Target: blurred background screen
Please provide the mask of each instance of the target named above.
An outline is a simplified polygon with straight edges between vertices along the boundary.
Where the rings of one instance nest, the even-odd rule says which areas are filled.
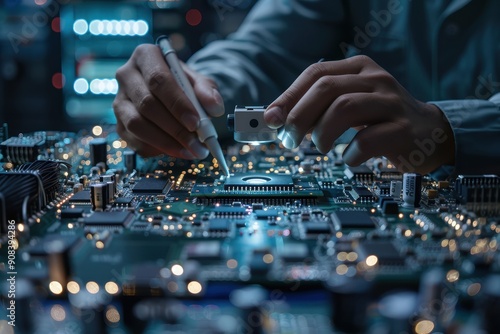
[[[182,0],[100,1],[38,0],[2,0],[0,9],[0,123],[8,123],[11,134],[41,130],[55,130],[74,131],[97,124],[113,124],[115,120],[112,108],[112,102],[118,89],[115,74],[116,69],[125,63],[137,45],[144,43],[153,43],[158,35],[168,34],[181,59],[186,60],[196,51],[212,41],[223,38],[236,30],[256,0]]]

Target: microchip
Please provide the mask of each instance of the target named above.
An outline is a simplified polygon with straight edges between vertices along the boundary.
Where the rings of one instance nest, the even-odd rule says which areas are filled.
[[[309,255],[309,250],[306,244],[298,243],[287,243],[278,249],[278,255],[286,262],[303,262]]]
[[[328,234],[332,232],[331,224],[327,222],[310,222],[303,224],[304,231],[306,235]]]
[[[116,199],[114,203],[114,206],[125,206],[130,207],[132,204],[133,198],[131,197],[120,197]]]
[[[282,175],[260,174],[236,174],[226,179],[224,186],[224,190],[255,191],[263,191],[267,190],[276,191],[288,191],[293,190],[294,184],[291,175]]]
[[[373,240],[369,241],[364,241],[360,243],[358,247],[359,251],[365,258],[371,255],[375,255],[378,259],[379,265],[400,266],[405,265],[405,258],[397,249],[392,242],[383,240],[378,240],[374,241]]]
[[[202,242],[191,243],[187,244],[184,249],[187,259],[192,260],[196,260],[202,262],[213,261],[220,260],[222,256],[221,251],[221,246],[220,242],[216,241],[200,241]]]
[[[256,216],[257,219],[266,219],[270,217],[272,218],[276,218],[279,215],[277,210],[255,210],[254,212]]]
[[[334,225],[339,225],[343,228],[369,228],[376,227],[371,217],[367,211],[336,211],[331,214],[332,221],[334,222]]]
[[[133,213],[126,211],[118,211],[114,212],[95,212],[88,217],[84,217],[84,222],[85,226],[95,226],[100,227],[98,226],[118,227],[127,226],[133,218]]]
[[[230,221],[229,221],[225,219],[213,219],[209,221],[208,228],[209,232],[229,232],[230,226]]]
[[[167,187],[170,183],[170,181],[166,179],[155,178],[151,177],[144,177],[138,181],[135,185],[133,189],[133,193],[159,194],[161,193],[168,192]]]
[[[64,219],[79,218],[83,216],[84,212],[84,210],[80,208],[66,208],[61,210],[61,218]]]
[[[74,204],[90,204],[91,202],[90,190],[83,190],[76,193],[69,199],[69,203]]]
[[[247,212],[245,207],[240,207],[224,206],[221,206],[217,207],[212,210],[216,216],[235,216],[242,217],[248,215],[248,212]]]
[[[366,183],[371,182],[373,182],[374,176],[372,170],[365,165],[362,165],[354,167],[349,167],[344,170],[344,174],[350,179],[354,179],[358,182]]]
[[[353,187],[352,189],[348,190],[346,188],[346,192],[351,196],[353,200],[361,202],[372,202],[374,201],[374,197],[372,193],[365,187]]]

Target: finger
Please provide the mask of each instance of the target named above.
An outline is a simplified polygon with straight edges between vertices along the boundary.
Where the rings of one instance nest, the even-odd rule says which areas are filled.
[[[179,86],[170,71],[159,48],[154,45],[142,45],[135,49],[137,54],[135,57],[137,68],[143,76],[144,84],[138,87],[143,95],[143,99],[151,92],[174,117],[190,131],[195,131],[199,123],[199,117],[194,107],[186,95]],[[145,92],[144,88],[148,89]]]
[[[125,140],[129,148],[134,150],[140,155],[144,157],[153,157],[164,153],[154,147],[143,142],[137,138],[131,133],[126,130],[121,120],[117,119],[117,123],[116,128],[117,132],[123,140]]]
[[[146,95],[147,97],[142,99],[139,103],[135,102],[131,102],[142,116],[158,127],[164,132],[168,134],[184,147],[196,156],[200,158],[206,157],[208,151],[206,147],[200,142],[195,133],[187,130],[176,118],[171,115],[170,111],[165,109],[159,100],[154,95]],[[135,72],[130,74],[130,80],[134,82],[134,76],[140,77],[139,73]],[[130,97],[131,101],[137,98],[140,94],[139,92],[136,96]],[[131,108],[125,104],[127,104],[127,99],[124,102],[124,108]],[[140,80],[140,78],[135,78],[135,80]]]
[[[317,123],[312,133],[312,139],[320,152],[325,153],[331,150],[336,139],[343,133],[350,128],[354,128],[363,129],[364,126],[378,123],[390,120],[390,115],[391,105],[387,97],[372,93],[349,93],[340,96],[332,103]]]
[[[211,79],[197,73],[192,70],[186,65],[182,62],[182,68],[186,73],[188,78],[193,86],[194,91],[200,103],[205,110],[210,116],[215,117],[219,117],[225,114],[225,110],[223,100],[218,90],[216,83]]]
[[[370,126],[358,132],[343,153],[343,159],[346,164],[350,166],[357,166],[369,159],[376,156],[388,155],[394,152],[401,152],[404,144],[400,139],[405,137],[405,128],[396,123],[387,122],[386,122]]]
[[[287,90],[269,105],[264,115],[265,120],[269,126],[276,128],[284,126],[287,115],[313,84],[323,76],[332,75],[336,75],[359,74],[363,68],[373,63],[368,57],[362,56],[358,56],[337,61],[332,61],[313,64],[303,71]]]
[[[293,142],[293,147],[299,144],[307,132],[311,129],[320,125],[319,121],[334,101],[340,97],[353,92],[369,92],[373,90],[369,82],[358,75],[340,75],[338,76],[325,76],[316,81],[292,109],[288,115],[285,124],[285,131],[289,137],[289,141]],[[327,123],[331,125],[337,123]]]
[[[155,150],[169,155],[187,159],[200,158],[204,158],[208,155],[208,151],[205,147],[203,152],[193,152],[179,143],[174,137],[167,133],[136,111],[134,106],[129,100],[123,100],[115,104],[115,114],[120,121],[123,128],[121,135],[132,140],[133,144],[137,145],[141,144],[141,148],[152,152]],[[143,148],[149,146],[152,148]]]

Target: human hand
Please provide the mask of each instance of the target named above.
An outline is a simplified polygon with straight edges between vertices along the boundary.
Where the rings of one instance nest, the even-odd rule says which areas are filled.
[[[343,159],[348,165],[356,166],[374,156],[386,156],[400,171],[427,173],[444,164],[454,163],[454,139],[452,130],[445,116],[437,106],[416,100],[387,72],[367,56],[358,56],[347,59],[313,64],[306,69],[284,93],[268,106],[263,118],[272,128],[285,127],[284,146],[290,149],[298,146],[306,134],[312,131],[312,139],[320,152],[326,153],[332,149],[336,138],[350,128],[357,128],[358,132],[343,153]]]
[[[209,151],[199,140],[196,133],[199,121],[199,117],[194,107],[177,83],[169,69],[158,46],[150,44],[144,44],[137,47],[128,62],[117,70],[116,77],[119,83],[119,90],[113,103],[113,107],[117,121],[117,132],[126,141],[129,146],[143,156],[153,156],[161,154],[165,154],[185,159],[202,159],[208,156]],[[209,116],[216,117],[224,115],[224,104],[221,96],[214,81],[191,70],[185,64],[181,64],[194,89],[195,94]]]

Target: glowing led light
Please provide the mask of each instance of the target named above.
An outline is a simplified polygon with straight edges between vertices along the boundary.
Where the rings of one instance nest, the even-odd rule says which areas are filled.
[[[92,281],[88,281],[90,282],[87,282],[86,287],[87,291],[92,294],[95,294],[99,292],[99,286],[96,282]]]
[[[447,281],[451,283],[452,282],[456,282],[459,278],[459,272],[457,270],[451,269],[453,270],[448,271],[446,275],[446,277]]]
[[[51,307],[50,314],[52,319],[59,322],[64,321],[66,317],[66,313],[64,309],[61,305],[54,305]]]
[[[87,80],[82,78],[77,78],[79,79],[76,79],[73,85],[73,87],[74,91],[78,94],[84,94],[88,92],[89,88],[89,84]]]
[[[237,267],[238,263],[235,259],[229,259],[226,264],[229,269],[235,269]]]
[[[345,275],[347,273],[348,269],[348,267],[344,264],[340,264],[342,265],[339,265],[336,269],[337,274],[340,275]]]
[[[432,321],[428,320],[420,320],[415,326],[415,333],[418,334],[426,334],[431,333],[434,328],[434,324]]]
[[[80,287],[78,283],[74,281],[71,281],[67,283],[67,289],[70,293],[75,294],[79,292],[80,291]]]
[[[183,274],[184,272],[184,270],[182,266],[178,264],[176,264],[172,266],[171,270],[174,275],[179,276]]]
[[[79,19],[74,22],[73,23],[73,31],[78,35],[85,35],[89,29],[89,25],[86,20],[80,19]]]
[[[375,266],[378,262],[378,258],[374,255],[371,255],[366,258],[366,265],[372,267],[370,266]]]
[[[92,130],[93,135],[98,136],[100,136],[102,134],[103,130],[101,126],[96,125],[96,126],[93,127]]]
[[[358,256],[359,255],[355,252],[349,252],[347,255],[347,260],[351,262],[353,262],[357,260]]]
[[[63,288],[60,282],[56,281],[53,281],[49,283],[49,290],[54,294],[58,295],[62,293],[63,292]]]
[[[118,323],[120,320],[120,315],[116,308],[114,307],[110,307],[106,312],[105,317],[106,315],[106,320],[110,322],[111,323]]]
[[[105,288],[106,292],[107,292],[112,295],[117,294],[119,292],[119,288],[117,284],[115,283],[116,282],[110,281],[105,284]]]
[[[95,245],[97,249],[103,249],[104,247],[105,246],[103,241],[99,240],[97,240]]]
[[[274,260],[274,258],[272,254],[265,254],[263,257],[263,262],[267,264],[269,264],[273,262]]]
[[[481,287],[481,284],[479,283],[472,283],[467,289],[467,293],[469,296],[473,296],[477,295],[480,291]]]
[[[192,294],[198,294],[201,292],[202,288],[201,284],[198,282],[196,281],[192,281],[188,283],[187,287],[188,291]]]

